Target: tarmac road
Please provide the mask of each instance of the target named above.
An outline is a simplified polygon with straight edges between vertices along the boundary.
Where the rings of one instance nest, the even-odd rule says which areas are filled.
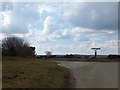
[[[76,88],[118,88],[118,63],[116,63],[112,62],[114,63],[109,62],[111,63],[106,62],[108,63],[98,62],[78,62],[62,61],[58,61],[60,64],[61,65],[66,67],[70,69],[73,74],[76,81],[75,89]]]

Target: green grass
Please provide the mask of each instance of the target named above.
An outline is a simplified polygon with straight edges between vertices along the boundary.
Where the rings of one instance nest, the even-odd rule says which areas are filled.
[[[67,87],[69,79],[69,77],[70,73],[68,69],[63,67],[58,66],[56,63],[44,60],[42,60],[34,58],[29,58],[13,57],[3,57],[2,66],[2,82],[3,88],[63,88]]]

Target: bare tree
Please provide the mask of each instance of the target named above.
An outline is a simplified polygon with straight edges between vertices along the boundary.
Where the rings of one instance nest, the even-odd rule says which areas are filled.
[[[52,54],[52,52],[51,51],[47,51],[45,52],[47,56],[51,56]]]
[[[2,43],[2,54],[5,55],[11,55],[13,56],[18,55],[16,54],[20,52],[20,48],[27,47],[29,47],[30,46],[28,42],[23,39],[22,39],[18,37],[12,36],[14,37],[9,37],[3,38]],[[22,50],[22,49],[21,48],[21,50]]]
[[[2,60],[2,49],[1,40],[0,43],[0,60]]]

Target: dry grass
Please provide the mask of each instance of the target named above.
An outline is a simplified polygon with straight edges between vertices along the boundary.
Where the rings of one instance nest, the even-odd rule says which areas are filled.
[[[96,58],[98,59],[92,58],[44,58],[44,60],[56,60],[60,61],[58,60],[63,61],[74,61],[87,62],[119,62],[120,60],[116,59],[110,59],[106,58],[102,57],[104,58],[100,57],[102,58]],[[40,57],[39,59],[41,60]]]
[[[5,57],[3,58],[2,67],[3,65],[2,69],[3,73],[2,72],[3,76],[3,83],[2,81],[3,88],[62,88],[66,87],[68,78],[69,78],[69,74],[70,74],[68,69],[63,67],[58,66],[57,64],[49,61],[41,60],[33,58],[28,58],[12,57]]]

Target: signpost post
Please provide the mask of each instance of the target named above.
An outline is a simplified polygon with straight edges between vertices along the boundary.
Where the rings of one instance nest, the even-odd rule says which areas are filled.
[[[102,48],[90,48],[95,51],[95,58],[97,58],[97,50],[100,50]]]

